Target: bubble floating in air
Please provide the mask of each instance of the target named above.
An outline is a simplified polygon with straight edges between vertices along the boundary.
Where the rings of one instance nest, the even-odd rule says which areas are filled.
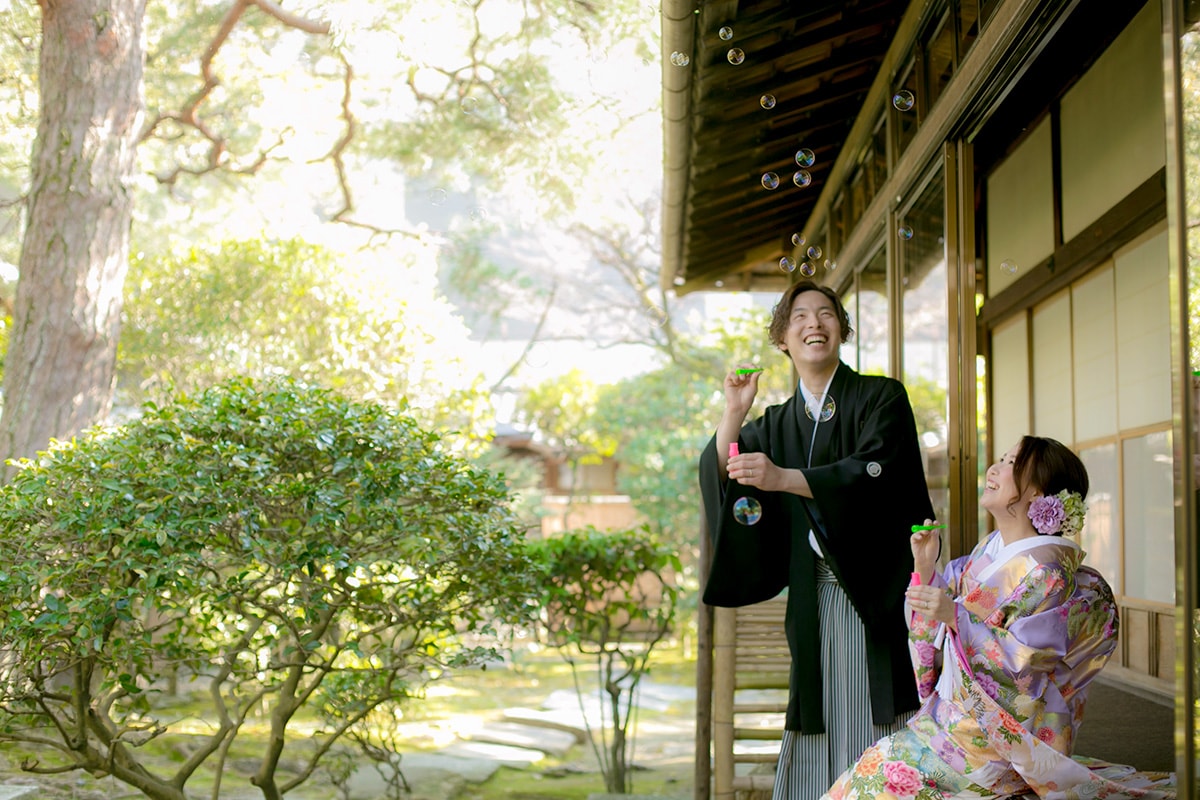
[[[781,270],[788,273],[794,272],[796,268],[797,264],[795,259],[789,256],[785,256],[780,259],[779,264]]]
[[[837,266],[837,261],[832,261],[827,259],[825,262],[825,266],[828,271],[832,271],[836,270]]]
[[[807,277],[811,277],[815,274],[816,270],[815,266],[811,262],[805,261],[800,264],[799,269],[801,273]]]
[[[907,225],[901,225],[898,229],[897,233],[899,238],[906,241],[911,240],[914,234],[913,229]]]
[[[793,245],[798,247],[803,246],[806,242],[805,236],[801,233],[797,232],[792,234],[791,239]]]
[[[808,248],[807,253],[808,258],[814,261],[819,260],[823,254],[822,248],[819,246],[814,244]]]
[[[718,32],[719,38],[723,41],[730,41],[733,37],[733,29],[729,26],[722,26]]]
[[[478,100],[473,97],[465,97],[460,102],[460,107],[463,113],[468,114],[474,114],[478,107]]]
[[[1002,261],[1000,265],[1002,271],[1010,275],[1018,273],[1019,267],[1015,261],[1007,260]]]
[[[443,205],[447,199],[447,194],[446,190],[439,188],[435,188],[429,192],[429,199],[432,205],[437,206]]]
[[[776,104],[776,99],[774,95],[767,93],[769,94],[763,94],[760,99],[760,104],[763,109],[772,109]]]
[[[901,89],[893,95],[892,102],[893,106],[899,111],[906,112],[912,109],[915,104],[915,98],[912,92],[906,89]]]
[[[795,185],[802,187],[808,187],[812,182],[812,175],[806,170],[800,169],[793,176],[793,181]]]
[[[764,188],[769,190],[773,190],[777,188],[779,184],[779,179],[777,174],[773,172],[767,172],[762,175],[761,182]]]
[[[745,54],[743,50],[735,47],[730,49],[727,53],[727,59],[731,65],[741,65],[745,59]]]
[[[815,154],[810,148],[801,148],[796,152],[795,157],[796,164],[801,167],[806,168],[811,167],[815,162]]]
[[[756,499],[752,497],[740,497],[733,503],[732,512],[736,521],[743,525],[751,526],[757,523],[762,517],[762,507],[760,502]]]
[[[688,54],[678,51],[673,51],[670,57],[670,64],[681,67],[690,65],[690,58]]]

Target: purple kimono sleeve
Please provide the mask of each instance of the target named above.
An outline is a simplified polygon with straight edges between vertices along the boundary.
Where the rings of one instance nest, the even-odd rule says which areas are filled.
[[[981,609],[974,604],[974,592],[967,595],[958,610],[957,627],[964,651],[978,672],[994,675],[1000,673],[1015,685],[1020,678],[1031,673],[1043,673],[1054,668],[1062,659],[1069,643],[1066,617],[1062,611],[1071,588],[1060,564],[1042,564],[1030,571],[1007,597],[1001,598],[994,609]],[[1027,693],[1032,687],[1020,686]]]

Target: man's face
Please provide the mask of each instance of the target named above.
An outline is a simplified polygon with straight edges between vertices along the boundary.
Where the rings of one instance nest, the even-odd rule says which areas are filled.
[[[803,291],[794,298],[788,324],[781,349],[789,354],[798,368],[803,365],[823,366],[838,360],[840,346],[842,342],[839,316],[833,301],[820,291]]]

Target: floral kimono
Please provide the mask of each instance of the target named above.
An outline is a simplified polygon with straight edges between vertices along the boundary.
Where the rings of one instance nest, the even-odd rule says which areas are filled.
[[[977,546],[970,556],[952,561],[942,575],[934,574],[932,584],[943,588],[956,600],[956,632],[907,608],[910,650],[923,707],[903,731],[874,744],[827,792],[831,800],[865,798],[934,800],[945,797],[995,797],[1026,794],[1044,798],[1175,797],[1173,776],[1137,772],[1130,767],[1070,756],[1083,711],[1086,688],[1106,663],[1116,645],[1118,618],[1111,591],[1098,572],[1082,566],[1083,552],[1072,540],[1051,536],[1034,536],[1005,545],[998,531]]]

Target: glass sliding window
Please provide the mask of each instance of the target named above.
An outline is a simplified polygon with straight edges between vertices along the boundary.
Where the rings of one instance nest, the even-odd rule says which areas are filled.
[[[956,36],[955,23],[948,8],[934,27],[930,36],[924,41],[923,52],[928,96],[926,108],[932,108],[944,90],[955,70],[955,58]]]
[[[979,9],[979,0],[958,0],[955,4],[956,18],[959,39],[958,52],[958,61],[961,65],[962,60],[970,49],[978,35]]]
[[[889,174],[887,139],[886,113],[881,113],[876,125],[871,142],[871,149],[867,162],[870,179],[870,189],[867,204],[880,191],[886,182]]]
[[[855,328],[855,339],[857,346],[857,371],[867,374],[888,375],[890,367],[888,330],[890,318],[887,283],[886,250],[881,243],[857,277],[857,301],[858,313],[852,321]]]
[[[1171,282],[1186,299],[1184,314],[1171,314],[1173,354],[1172,367],[1178,369],[1182,360],[1188,364],[1181,384],[1190,381],[1191,393],[1175,399],[1182,407],[1177,429],[1177,449],[1186,455],[1189,443],[1191,456],[1178,465],[1179,513],[1176,525],[1179,586],[1177,611],[1180,616],[1176,674],[1178,731],[1192,731],[1192,736],[1177,736],[1178,781],[1190,790],[1193,797],[1200,796],[1200,777],[1197,773],[1200,749],[1200,642],[1200,527],[1196,506],[1200,499],[1200,467],[1195,460],[1200,451],[1200,423],[1197,418],[1200,398],[1200,312],[1200,229],[1192,222],[1200,217],[1200,159],[1193,157],[1200,149],[1200,96],[1190,89],[1200,82],[1200,4],[1193,0],[1178,0],[1177,13],[1164,16],[1164,27],[1178,38],[1178,51],[1168,51],[1168,78],[1179,104],[1166,103],[1168,142],[1178,142],[1178,147],[1167,146],[1167,176]],[[1181,304],[1172,303],[1172,312]]]
[[[949,393],[948,269],[945,243],[943,174],[939,169],[930,179],[917,197],[898,220],[897,248],[899,257],[902,294],[902,349],[903,379],[914,408],[934,510],[939,519],[949,519],[949,445],[948,439]]]
[[[894,87],[890,107],[895,133],[893,140],[895,147],[893,164],[898,160],[916,135],[925,99],[922,95],[919,73],[914,62],[910,61],[901,81]]]
[[[855,171],[850,183],[850,205],[848,231],[853,231],[861,219],[870,201],[869,190],[868,166],[865,156]]]

